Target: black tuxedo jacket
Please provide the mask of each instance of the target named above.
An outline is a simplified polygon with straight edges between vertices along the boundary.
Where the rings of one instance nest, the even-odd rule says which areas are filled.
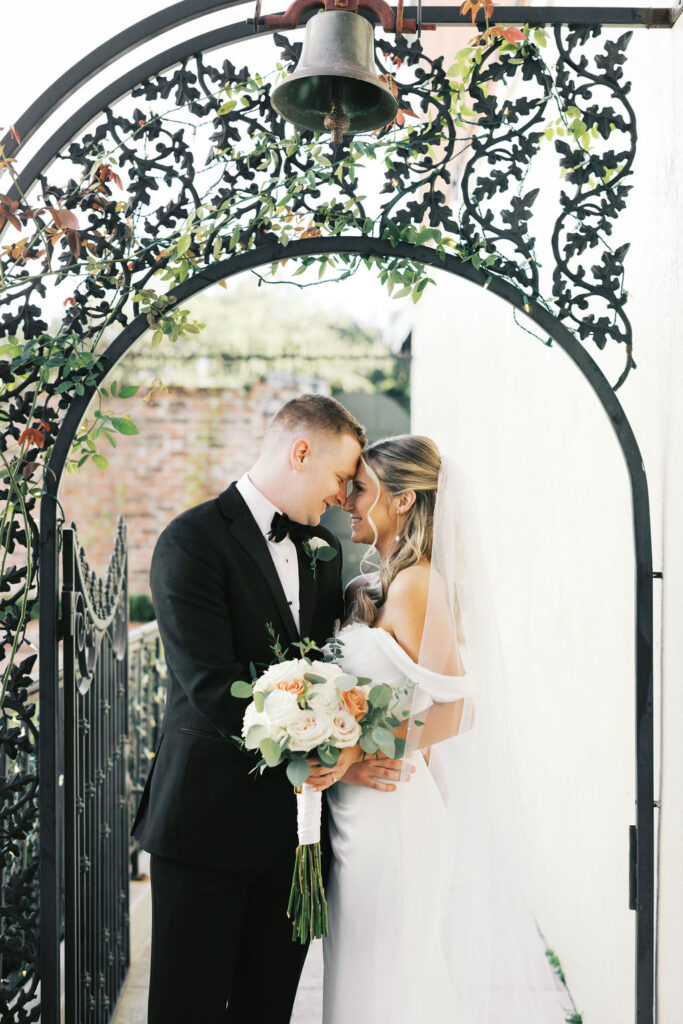
[[[283,765],[259,773],[252,770],[260,754],[243,751],[231,737],[239,737],[247,701],[231,697],[230,686],[235,679],[250,680],[250,662],[260,671],[275,660],[266,626],[270,621],[288,657],[300,656],[291,643],[300,639],[266,541],[234,482],[216,498],[189,509],[172,520],[159,537],[153,553],[150,577],[153,602],[168,668],[167,702],[155,755],[132,829],[143,849],[182,862],[221,869],[265,869],[289,847],[296,848],[296,801]],[[321,646],[331,636],[335,619],[343,616],[340,543],[335,536],[321,525],[314,531],[337,550],[337,558],[318,562],[316,581],[307,555],[297,546],[299,562],[301,636],[313,639]]]

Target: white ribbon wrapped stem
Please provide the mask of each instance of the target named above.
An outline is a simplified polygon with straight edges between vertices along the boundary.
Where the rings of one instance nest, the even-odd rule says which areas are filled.
[[[310,845],[320,842],[321,834],[322,791],[315,791],[305,784],[301,788],[301,792],[296,792],[297,806],[297,816],[298,838],[300,845]]]

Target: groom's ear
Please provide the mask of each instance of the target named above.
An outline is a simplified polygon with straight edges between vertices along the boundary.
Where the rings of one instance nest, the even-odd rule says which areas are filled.
[[[310,458],[311,452],[311,446],[309,441],[304,438],[299,438],[293,442],[290,454],[290,464],[295,471],[300,471],[306,459]]]

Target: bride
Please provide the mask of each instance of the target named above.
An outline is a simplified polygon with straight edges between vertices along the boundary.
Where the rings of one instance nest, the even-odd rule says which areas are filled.
[[[397,757],[365,753],[357,746],[345,751],[332,769],[311,759],[310,785],[327,791],[333,858],[327,888],[329,935],[324,938],[323,1024],[562,1024],[566,1015],[534,921],[525,901],[520,825],[499,641],[485,582],[471,495],[461,470],[426,436],[404,435],[376,442],[364,451],[344,508],[351,515],[353,542],[373,545],[380,557],[380,571],[357,577],[347,588],[347,618],[328,649],[345,671],[390,686]]]

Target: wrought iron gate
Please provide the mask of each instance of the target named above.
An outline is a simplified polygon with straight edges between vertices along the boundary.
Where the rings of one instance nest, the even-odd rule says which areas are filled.
[[[127,644],[128,610],[126,528],[121,519],[106,578],[99,577],[89,567],[73,526],[62,531],[61,630],[64,654],[64,879],[65,1008],[68,1024],[103,1024],[109,1019],[127,972],[129,961],[129,814],[127,795],[127,763],[128,683]],[[49,940],[59,943],[59,935],[52,935]],[[55,849],[54,864],[60,862]]]

